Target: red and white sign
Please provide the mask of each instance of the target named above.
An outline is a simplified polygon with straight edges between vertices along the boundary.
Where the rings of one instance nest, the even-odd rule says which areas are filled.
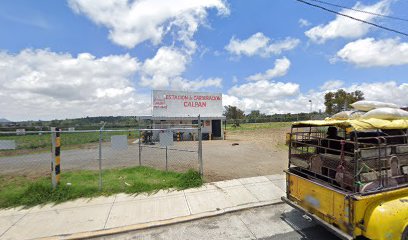
[[[223,112],[222,97],[222,93],[195,92],[173,91],[153,90],[152,99],[152,106],[153,110],[152,115],[154,117],[196,117],[200,114],[202,118],[203,117],[221,117]]]

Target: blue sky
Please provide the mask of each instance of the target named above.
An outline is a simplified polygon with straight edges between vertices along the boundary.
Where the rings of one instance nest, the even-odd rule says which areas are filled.
[[[294,0],[280,0],[232,1],[214,0],[192,1],[185,0],[163,1],[159,0],[127,1],[95,1],[73,0],[63,1],[41,0],[37,1],[9,0],[0,2],[0,81],[0,116],[11,120],[46,119],[105,115],[149,115],[151,89],[174,89],[222,92],[224,103],[238,106],[246,111],[257,110],[267,113],[306,112],[309,98],[313,100],[313,110],[323,109],[323,94],[341,88],[349,91],[362,90],[368,99],[392,102],[402,105],[408,105],[408,68],[408,48],[407,37],[359,23],[300,3]],[[352,1],[326,0],[329,2],[376,13],[408,18],[408,2],[400,0],[372,0]],[[378,24],[408,32],[408,23],[327,6],[332,9]]]

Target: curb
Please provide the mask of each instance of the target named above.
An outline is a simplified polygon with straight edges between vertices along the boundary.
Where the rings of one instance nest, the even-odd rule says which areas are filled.
[[[84,232],[70,234],[64,235],[60,235],[49,237],[39,238],[45,240],[58,240],[62,239],[66,240],[83,239],[106,236],[111,235],[152,228],[171,225],[179,223],[182,223],[205,218],[223,215],[229,213],[245,210],[252,208],[262,207],[266,206],[284,204],[284,203],[280,198],[272,201],[266,201],[242,205],[214,211],[196,214],[180,217],[169,219],[137,224],[114,228]]]

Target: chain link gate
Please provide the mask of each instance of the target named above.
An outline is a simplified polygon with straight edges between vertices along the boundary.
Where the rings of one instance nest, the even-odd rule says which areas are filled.
[[[151,166],[160,169],[181,172],[191,169],[198,171],[202,176],[203,172],[201,128],[185,128],[151,129],[140,129],[139,150],[139,165],[144,166]]]

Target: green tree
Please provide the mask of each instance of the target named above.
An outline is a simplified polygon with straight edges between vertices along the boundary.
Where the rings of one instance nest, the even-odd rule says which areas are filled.
[[[349,105],[357,101],[364,100],[364,96],[363,92],[359,91],[359,90],[352,92],[349,93],[342,89],[340,89],[335,92],[330,92],[326,93],[324,97],[326,109],[325,112],[328,114],[332,114],[337,113],[341,111],[349,109]]]
[[[258,110],[252,110],[246,117],[247,119],[252,120],[261,119],[266,117],[267,116],[263,113],[262,113]]]
[[[234,120],[236,126],[239,126],[239,119],[243,119],[245,116],[243,111],[235,106],[227,105],[229,106],[224,106],[224,116],[226,116],[227,120]]]

